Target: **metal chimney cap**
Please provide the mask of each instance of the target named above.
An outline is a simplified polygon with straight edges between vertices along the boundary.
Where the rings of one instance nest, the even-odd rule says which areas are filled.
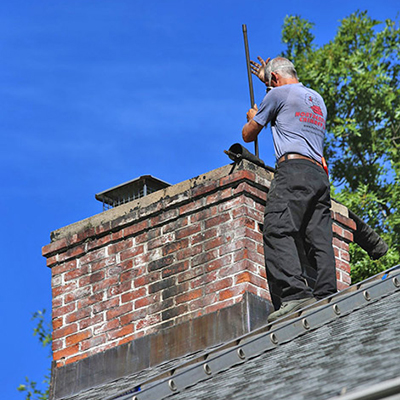
[[[129,181],[121,184],[96,194],[95,193],[95,198],[103,203],[103,209],[117,206],[147,195],[170,186],[170,184],[151,175],[144,175]]]

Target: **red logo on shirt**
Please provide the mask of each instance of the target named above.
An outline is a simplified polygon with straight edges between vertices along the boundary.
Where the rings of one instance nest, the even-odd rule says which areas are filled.
[[[322,111],[320,107],[316,105],[313,105],[311,108],[315,114],[322,116],[323,116],[323,115]]]

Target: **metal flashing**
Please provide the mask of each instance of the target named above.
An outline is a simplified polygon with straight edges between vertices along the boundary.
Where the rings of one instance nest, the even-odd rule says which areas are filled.
[[[291,315],[291,318],[285,317],[213,350],[209,349],[191,361],[158,376],[151,381],[144,382],[139,386],[135,385],[135,389],[112,398],[116,400],[160,400],[197,384],[233,367],[246,362],[251,359],[276,348],[281,345],[331,322],[337,319],[342,318],[356,310],[374,303],[382,298],[400,290],[400,264],[388,270],[303,309]],[[344,398],[340,397],[341,400],[349,400]]]

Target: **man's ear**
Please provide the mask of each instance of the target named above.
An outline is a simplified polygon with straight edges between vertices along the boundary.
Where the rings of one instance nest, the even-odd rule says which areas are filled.
[[[276,73],[275,72],[271,72],[271,83],[274,83],[276,85],[278,82],[278,78]]]

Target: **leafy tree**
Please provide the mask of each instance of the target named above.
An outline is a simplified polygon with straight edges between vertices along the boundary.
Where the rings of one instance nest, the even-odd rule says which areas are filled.
[[[282,32],[282,39],[287,49],[281,54],[294,62],[301,82],[318,91],[323,97],[328,108],[327,139],[325,153],[329,166],[334,190],[334,197],[343,203],[379,233],[389,246],[389,250],[386,256],[377,261],[370,260],[366,253],[356,245],[351,246],[352,279],[356,282],[399,263],[400,237],[400,189],[399,185],[400,171],[400,68],[399,60],[400,34],[398,22],[388,19],[384,23],[371,19],[366,12],[357,11],[342,20],[335,37],[328,43],[318,47],[314,42],[315,38],[311,31],[314,24],[298,16],[286,16]]]
[[[25,400],[47,400],[49,397],[49,387],[50,379],[49,375],[46,375],[43,381],[45,388],[44,390],[39,389],[37,382],[30,380],[27,376],[25,379],[25,383],[20,385],[17,389],[18,391],[27,393],[26,394]],[[46,321],[45,314],[46,310],[41,310],[43,311],[38,311],[33,314],[32,320],[37,321],[37,324],[33,331],[33,335],[37,336],[43,347],[47,347],[51,344],[52,340],[51,333],[51,324]],[[49,357],[51,354],[51,349],[49,352]]]

